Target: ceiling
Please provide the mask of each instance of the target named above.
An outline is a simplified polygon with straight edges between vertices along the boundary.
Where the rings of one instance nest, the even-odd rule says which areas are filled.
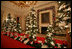
[[[7,8],[13,10],[14,12],[19,14],[19,13],[23,14],[27,14],[28,11],[33,7],[33,5],[29,7],[24,7],[22,8],[9,1],[1,1],[1,10],[3,11],[7,9]],[[44,4],[46,4],[51,3],[56,1],[37,1],[36,5],[34,5],[35,9],[36,8]],[[16,0],[15,2],[17,2]]]

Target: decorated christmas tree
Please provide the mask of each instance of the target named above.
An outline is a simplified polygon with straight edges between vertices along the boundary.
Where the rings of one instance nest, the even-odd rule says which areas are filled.
[[[17,33],[22,33],[22,31],[20,23],[18,22],[16,27],[17,31]]]
[[[71,1],[58,1],[59,6],[58,11],[58,17],[56,17],[56,22],[55,20],[57,28],[56,26],[55,28],[55,32],[56,30],[60,32],[60,33],[64,31],[62,30],[65,30],[66,27],[68,27],[70,28],[70,31],[68,32],[71,32],[71,27],[68,26],[72,25],[71,24]]]
[[[55,32],[53,25],[49,25],[47,29],[47,36],[46,34],[45,42],[42,46],[42,48],[66,48],[66,45],[62,44],[56,43],[57,42],[53,39],[54,35],[53,33]]]
[[[37,23],[37,18],[35,10],[32,8],[30,12],[28,18],[27,16],[26,27],[26,33],[27,33],[31,34],[29,35],[32,36],[38,32]]]
[[[6,24],[6,20],[4,20],[4,22],[2,26],[2,31],[5,32],[6,32],[6,28],[7,28]]]
[[[32,8],[28,16],[27,15],[26,24],[26,33],[34,33],[38,32],[37,23],[37,18],[35,10]]]
[[[13,18],[13,22],[12,26],[13,24],[12,32],[17,32],[17,25],[16,18]]]
[[[36,39],[36,34],[38,31],[37,22],[37,18],[36,13],[34,9],[35,8],[32,8],[28,16],[27,15],[26,26],[26,34],[29,34],[29,37],[30,41],[26,44],[32,45],[30,46],[40,47],[36,45],[40,45],[34,42],[38,39]]]
[[[47,34],[44,45],[42,45],[47,47],[45,48],[54,48],[55,44],[55,42],[53,40],[53,34],[54,30],[52,25],[49,25],[47,29]]]
[[[6,21],[7,28],[7,32],[10,32],[11,30],[12,25],[11,16],[9,13]]]
[[[30,17],[31,24],[30,22],[31,25],[30,28],[31,33],[30,31],[31,40],[32,39],[33,41],[35,37],[36,39],[37,27],[37,21],[36,20],[37,16],[34,14],[36,14],[34,9],[31,9],[30,14],[31,19]],[[33,36],[33,37],[32,38],[32,36]]]
[[[6,20],[4,20],[3,26],[2,30],[6,33],[7,33],[7,36],[9,36],[9,35],[12,30],[11,31],[12,27],[12,22],[10,14],[8,14],[8,16]]]
[[[22,31],[20,25],[20,23],[17,24],[16,19],[17,18],[14,18],[12,19],[10,14],[8,14],[8,16],[6,20],[5,19],[2,27],[2,31],[7,32],[14,32],[21,33]]]

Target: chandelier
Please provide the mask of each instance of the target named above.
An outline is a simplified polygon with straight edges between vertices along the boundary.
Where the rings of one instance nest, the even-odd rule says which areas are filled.
[[[29,7],[33,5],[36,5],[37,1],[9,1],[19,6],[20,7]]]

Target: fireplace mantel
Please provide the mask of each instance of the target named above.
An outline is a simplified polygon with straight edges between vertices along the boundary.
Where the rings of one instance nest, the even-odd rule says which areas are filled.
[[[48,27],[49,24],[53,24],[53,22],[52,17],[53,19],[52,14],[52,10],[48,10],[44,11],[41,11],[39,14],[39,32],[41,33],[42,32],[41,29],[43,27]],[[42,15],[43,13],[47,13],[49,14],[44,16],[46,17],[43,16],[45,18],[42,18]],[[49,22],[43,22],[42,24],[42,20],[44,20],[47,19],[49,20],[45,20]]]

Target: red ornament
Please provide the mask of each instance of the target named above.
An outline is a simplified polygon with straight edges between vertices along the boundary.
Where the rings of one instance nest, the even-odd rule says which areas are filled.
[[[10,33],[13,35],[14,35],[14,33]]]

